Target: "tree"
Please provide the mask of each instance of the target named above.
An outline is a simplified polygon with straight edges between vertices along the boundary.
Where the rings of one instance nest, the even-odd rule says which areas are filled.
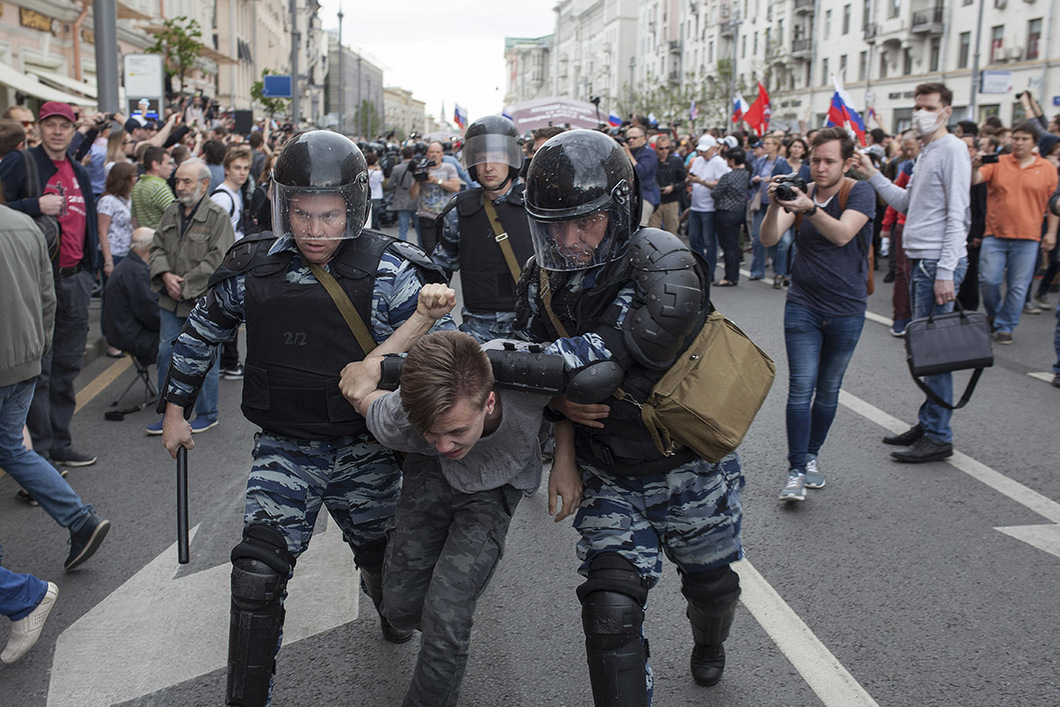
[[[164,21],[162,31],[157,34],[155,44],[148,48],[147,52],[163,55],[166,73],[170,76],[177,76],[180,80],[181,93],[185,88],[185,78],[205,46],[201,41],[202,33],[196,20],[181,16]]]
[[[360,103],[356,111],[353,123],[354,131],[358,133],[360,137],[367,138],[371,138],[379,134],[381,130],[381,121],[375,104],[367,99],[363,99]]]
[[[263,94],[264,88],[264,82],[262,78],[252,84],[250,91],[251,97],[261,105],[270,119],[277,113],[285,113],[290,99],[286,98],[272,97],[268,97]],[[267,75],[279,75],[279,72],[272,69],[266,68],[263,72],[263,77]]]

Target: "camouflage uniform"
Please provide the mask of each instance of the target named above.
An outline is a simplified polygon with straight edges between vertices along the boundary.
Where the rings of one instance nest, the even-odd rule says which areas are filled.
[[[253,463],[247,485],[244,521],[245,528],[262,523],[281,532],[292,558],[296,558],[308,548],[319,509],[323,503],[352,547],[358,567],[381,573],[386,530],[390,527],[400,492],[401,470],[394,454],[367,434],[324,440],[303,440],[264,431],[254,436]],[[219,281],[193,310],[175,344],[172,366],[181,376],[170,378],[166,397],[188,398],[196,392],[184,379],[201,379],[214,359],[218,344],[235,339],[245,311],[246,274],[240,273]],[[384,340],[415,312],[422,281],[416,266],[388,251],[380,258],[372,293],[370,330],[377,343]],[[299,255],[294,239],[283,235],[271,245],[269,256],[289,250],[295,253],[285,274],[284,282],[307,285],[317,281]],[[454,328],[448,315],[437,324],[442,328]]]

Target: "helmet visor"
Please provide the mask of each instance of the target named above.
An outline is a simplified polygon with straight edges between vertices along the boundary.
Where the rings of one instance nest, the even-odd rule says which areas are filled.
[[[463,147],[462,156],[466,169],[484,163],[505,164],[511,167],[518,168],[522,165],[522,151],[515,138],[508,135],[490,134],[474,135],[467,139]]]
[[[567,220],[559,221],[546,221],[529,217],[529,226],[538,264],[547,270],[558,271],[574,271],[587,269],[607,263],[614,259],[615,247],[615,227],[614,220],[605,209]]]
[[[334,241],[356,238],[364,227],[370,203],[368,190],[365,184],[357,183],[322,189],[273,184],[273,225],[277,235],[287,235],[293,237],[300,247],[307,241]]]

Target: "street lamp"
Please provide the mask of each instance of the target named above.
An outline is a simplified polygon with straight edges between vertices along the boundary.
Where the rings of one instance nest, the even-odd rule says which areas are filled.
[[[636,64],[635,56],[631,56],[629,61],[630,77],[630,112],[631,114],[635,112],[634,105],[635,100],[634,97],[634,71]]]
[[[345,135],[345,103],[344,88],[345,84],[344,75],[344,55],[342,43],[342,27],[344,15],[340,1],[338,13],[338,58],[339,62],[338,71],[338,120],[339,132]]]

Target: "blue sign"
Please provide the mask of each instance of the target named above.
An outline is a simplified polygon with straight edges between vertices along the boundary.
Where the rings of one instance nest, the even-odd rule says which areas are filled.
[[[292,98],[292,83],[290,75],[265,75],[263,78],[263,88],[262,93],[264,97],[287,98]]]
[[[1060,95],[1056,96],[1054,96],[1052,100],[1053,106],[1060,106]]]

